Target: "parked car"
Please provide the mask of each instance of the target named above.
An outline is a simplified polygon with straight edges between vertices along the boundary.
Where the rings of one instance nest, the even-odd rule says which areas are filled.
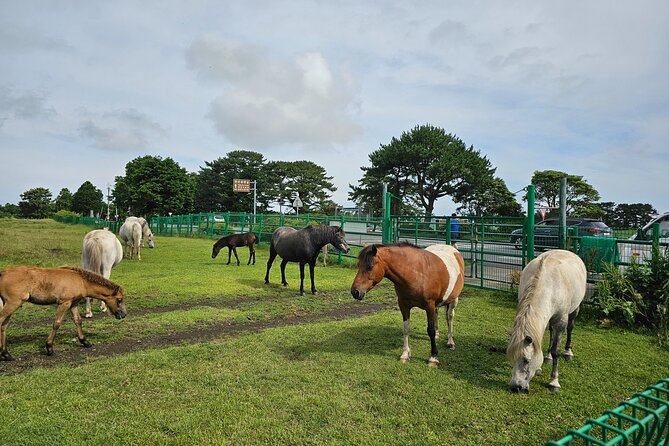
[[[559,218],[548,218],[536,224],[534,229],[535,235],[534,246],[539,249],[547,249],[559,247]],[[578,227],[577,236],[585,236],[612,237],[612,230],[604,223],[598,220],[590,218],[567,218],[566,222],[568,227]],[[518,249],[522,248],[523,229],[519,228],[511,232],[510,237],[510,242]]]
[[[652,241],[652,229],[654,224],[659,224],[659,242],[663,244],[669,244],[669,211],[652,219],[646,224],[635,234],[630,237],[629,240],[636,241]],[[619,242],[619,248],[621,261],[630,263],[632,258],[636,258],[638,261],[643,262],[649,259],[651,255],[651,245],[645,244]]]

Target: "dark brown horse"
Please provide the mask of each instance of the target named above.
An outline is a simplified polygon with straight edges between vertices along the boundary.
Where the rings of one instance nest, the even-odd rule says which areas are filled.
[[[12,313],[26,302],[42,305],[57,304],[58,308],[51,332],[47,339],[46,348],[48,355],[53,355],[53,343],[57,332],[68,309],[70,310],[75,321],[79,341],[85,348],[93,345],[86,339],[81,326],[81,318],[77,305],[80,300],[86,297],[96,298],[105,302],[109,310],[118,319],[123,319],[127,314],[125,309],[123,288],[98,274],[80,268],[41,268],[29,266],[16,266],[0,271],[0,360],[9,361],[13,359],[7,350],[6,329]]]
[[[228,247],[228,260],[227,264],[230,264],[231,260],[231,255],[233,251],[237,261],[237,266],[241,265],[236,250],[237,247],[248,246],[250,255],[247,265],[251,264],[251,259],[253,259],[253,263],[255,266],[255,252],[254,245],[258,239],[254,233],[243,233],[241,234],[233,234],[221,238],[213,245],[212,258],[216,258],[220,250],[225,247]]]
[[[342,228],[337,226],[311,225],[299,230],[285,226],[277,228],[273,233],[270,245],[270,251],[265,279],[265,283],[269,284],[269,275],[271,267],[277,255],[282,258],[281,267],[281,274],[283,287],[288,285],[285,278],[285,267],[288,262],[298,262],[300,267],[300,294],[304,296],[304,266],[309,263],[312,294],[317,294],[314,279],[314,269],[320,251],[326,244],[331,244],[337,249],[345,253],[349,252],[349,246],[345,239],[346,234]]]
[[[414,306],[424,309],[427,314],[427,332],[431,342],[431,356],[428,361],[428,365],[435,366],[439,364],[437,348],[435,339],[437,335],[437,308],[443,305],[447,307],[446,316],[448,327],[448,335],[447,348],[454,348],[452,333],[452,325],[455,307],[464,284],[464,260],[457,249],[449,245],[433,245],[424,250],[407,242],[393,245],[368,245],[358,255],[358,271],[351,288],[351,293],[355,299],[362,300],[365,294],[386,276],[394,285],[404,322],[404,348],[400,359],[403,363],[409,361],[411,354],[409,343],[409,327],[410,311]]]

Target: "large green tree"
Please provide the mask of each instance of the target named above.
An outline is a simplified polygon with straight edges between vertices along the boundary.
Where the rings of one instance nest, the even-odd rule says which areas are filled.
[[[363,167],[363,177],[359,182],[359,186],[351,186],[350,199],[361,205],[368,205],[375,202],[374,197],[378,197],[378,185],[383,182],[387,182],[389,191],[394,195],[423,209],[426,215],[432,215],[437,199],[448,196],[464,207],[476,196],[486,192],[486,188],[495,186],[494,177],[495,169],[487,158],[471,146],[467,147],[461,139],[454,135],[448,134],[442,129],[426,124],[403,133],[400,138],[392,138],[389,144],[381,146],[369,156],[371,167]],[[391,212],[395,213],[401,210],[393,200],[391,204]]]
[[[233,179],[246,179],[256,181],[257,193],[256,193],[258,212],[266,210],[271,199],[271,191],[272,182],[269,178],[266,168],[266,161],[263,155],[257,152],[242,150],[228,152],[225,157],[209,162],[205,162],[205,167],[201,167],[197,177],[197,189],[195,199],[196,209],[203,212],[221,212],[225,211],[246,212],[253,212],[253,192],[245,193],[233,192]]]
[[[10,203],[6,203],[4,206],[0,205],[0,218],[8,218],[13,217],[17,218],[22,216],[21,208],[18,205]]]
[[[68,188],[64,188],[63,187],[54,201],[53,207],[56,212],[62,210],[66,210],[71,211],[73,203],[73,196]]]
[[[539,206],[546,206],[551,208],[550,215],[556,215],[559,211],[560,182],[563,177],[567,177],[566,206],[567,214],[576,217],[596,217],[596,215],[587,215],[598,210],[593,206],[600,198],[598,191],[585,180],[581,176],[568,174],[564,172],[552,170],[546,170],[544,171],[535,171],[532,177],[531,183],[535,186],[535,203]]]
[[[125,176],[117,176],[115,180],[114,197],[120,213],[128,213],[132,215],[142,216],[190,213],[193,208],[194,190],[193,177],[186,172],[179,164],[169,157],[164,159],[159,156],[147,156],[135,158],[126,165]]]
[[[496,177],[480,187],[473,190],[466,200],[463,200],[464,204],[457,209],[466,215],[507,216],[519,216],[523,215],[523,211],[522,207],[513,194],[511,193],[502,179]]]
[[[293,162],[281,161],[273,161],[268,163],[266,168],[272,183],[272,194],[279,203],[284,206],[292,206],[293,196],[298,193],[303,205],[299,212],[326,211],[332,208],[331,194],[336,188],[324,168],[310,161],[302,160]]]
[[[18,204],[21,210],[23,217],[28,218],[46,218],[50,216],[52,211],[52,205],[51,203],[52,195],[48,188],[39,187],[28,190],[20,195],[21,200]]]
[[[599,203],[605,213],[603,219],[609,227],[630,228],[639,228],[646,224],[657,214],[657,210],[650,204],[646,203],[637,203],[627,204],[623,203],[615,205],[611,202]]]
[[[85,216],[88,216],[90,212],[99,213],[101,209],[106,207],[103,201],[103,192],[97,188],[89,181],[85,181],[72,196],[72,201],[71,210]]]

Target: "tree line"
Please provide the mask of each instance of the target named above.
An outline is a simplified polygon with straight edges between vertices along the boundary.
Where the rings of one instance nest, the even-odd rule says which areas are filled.
[[[201,212],[249,211],[253,209],[253,193],[233,193],[233,179],[239,178],[255,180],[258,212],[266,212],[277,207],[282,211],[292,211],[293,198],[298,194],[304,206],[300,211],[333,215],[338,205],[331,198],[336,189],[325,169],[312,161],[270,161],[257,151],[235,150],[216,160],[206,162],[196,173],[188,172],[172,159],[158,156],[144,156],[133,159],[126,165],[125,175],[116,177],[109,211],[110,217],[130,215],[173,215]],[[432,216],[437,200],[449,196],[455,204],[459,215],[487,215],[522,216],[525,212],[516,197],[526,201],[526,196],[511,192],[502,179],[495,175],[497,169],[482,152],[442,129],[428,124],[417,126],[369,154],[370,165],[361,167],[362,176],[357,185],[349,185],[348,198],[368,214],[381,215],[381,186],[384,182],[392,196],[390,213]],[[549,217],[557,214],[560,178],[568,177],[567,211],[570,216],[602,218],[610,226],[639,227],[657,212],[650,204],[616,204],[611,202],[599,203],[599,193],[581,176],[553,170],[535,171],[531,181],[535,186],[536,204],[549,210]],[[107,207],[103,192],[86,180],[74,194],[64,187],[54,199],[47,188],[35,188],[22,193],[20,203],[0,206],[0,217],[46,218],[54,212],[70,212],[82,215],[94,214],[106,217]]]

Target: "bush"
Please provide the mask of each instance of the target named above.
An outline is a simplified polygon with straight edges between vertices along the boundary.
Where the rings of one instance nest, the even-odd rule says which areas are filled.
[[[72,211],[66,210],[60,210],[55,213],[55,214],[62,217],[80,217],[82,216],[78,213]]]
[[[651,260],[645,264],[640,264],[633,260],[632,264],[622,272],[616,267],[609,265],[604,268],[604,280],[598,285],[595,295],[595,303],[600,314],[606,319],[624,327],[646,327],[656,332],[660,340],[660,344],[665,347],[669,347],[669,253],[667,249],[661,250],[658,246],[654,246]]]

